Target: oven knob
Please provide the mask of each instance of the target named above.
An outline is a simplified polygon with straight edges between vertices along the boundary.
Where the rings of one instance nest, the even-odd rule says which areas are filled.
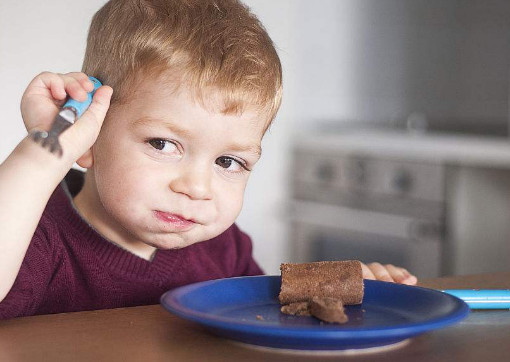
[[[362,160],[357,160],[353,162],[351,171],[352,173],[352,179],[359,184],[363,184],[366,182],[367,176],[366,163]]]
[[[316,171],[316,175],[320,181],[326,182],[330,182],[331,181],[335,178],[335,171],[334,166],[329,163],[322,163],[317,167]]]
[[[412,177],[408,171],[404,170],[400,170],[395,173],[395,174],[392,181],[392,185],[395,190],[399,192],[407,192],[411,190],[413,186],[413,181]]]

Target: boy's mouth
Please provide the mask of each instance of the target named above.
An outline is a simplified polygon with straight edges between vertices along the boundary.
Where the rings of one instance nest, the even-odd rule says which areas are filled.
[[[195,221],[193,220],[187,219],[179,215],[161,211],[159,210],[155,210],[154,213],[157,219],[158,219],[172,225],[173,226],[181,230],[191,229],[190,228],[195,225]]]

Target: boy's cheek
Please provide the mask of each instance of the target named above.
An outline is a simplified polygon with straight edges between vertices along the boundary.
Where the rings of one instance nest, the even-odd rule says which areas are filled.
[[[216,202],[217,217],[219,221],[223,221],[225,224],[230,223],[228,226],[233,223],[240,213],[242,209],[244,198],[244,187],[236,190],[235,188],[227,189],[219,194],[213,195],[216,199],[215,204]]]

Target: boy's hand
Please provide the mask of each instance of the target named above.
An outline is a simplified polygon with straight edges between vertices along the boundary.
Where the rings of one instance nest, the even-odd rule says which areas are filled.
[[[55,117],[68,96],[78,101],[86,101],[87,92],[93,91],[94,86],[85,73],[78,72],[63,74],[44,72],[34,78],[24,92],[21,102],[21,111],[24,123],[28,132],[35,130],[49,130]],[[59,139],[64,151],[73,161],[77,159],[93,145],[97,137],[109,106],[113,89],[108,86],[102,86],[95,93],[91,105],[75,124],[64,132]]]
[[[363,278],[368,279],[377,280],[400,283],[400,284],[415,285],[417,282],[417,278],[409,273],[406,269],[389,264],[384,265],[384,266],[379,263],[371,263],[366,265],[362,262],[362,268]]]

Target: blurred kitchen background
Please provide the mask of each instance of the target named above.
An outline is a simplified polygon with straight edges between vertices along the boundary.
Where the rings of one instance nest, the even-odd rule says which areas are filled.
[[[422,278],[448,274],[466,274],[510,269],[510,0],[244,0],[262,20],[278,49],[284,69],[284,99],[280,113],[263,141],[263,156],[252,175],[238,224],[253,238],[255,257],[269,274],[279,273],[280,262],[355,258],[367,262],[377,261],[405,266]],[[42,71],[68,72],[81,69],[88,25],[93,14],[105,1],[101,0],[74,1],[56,0],[41,2],[20,0],[0,3],[0,103],[2,110],[2,136],[0,140],[0,162],[4,159],[25,134],[19,111],[19,102],[23,91],[33,76]]]

